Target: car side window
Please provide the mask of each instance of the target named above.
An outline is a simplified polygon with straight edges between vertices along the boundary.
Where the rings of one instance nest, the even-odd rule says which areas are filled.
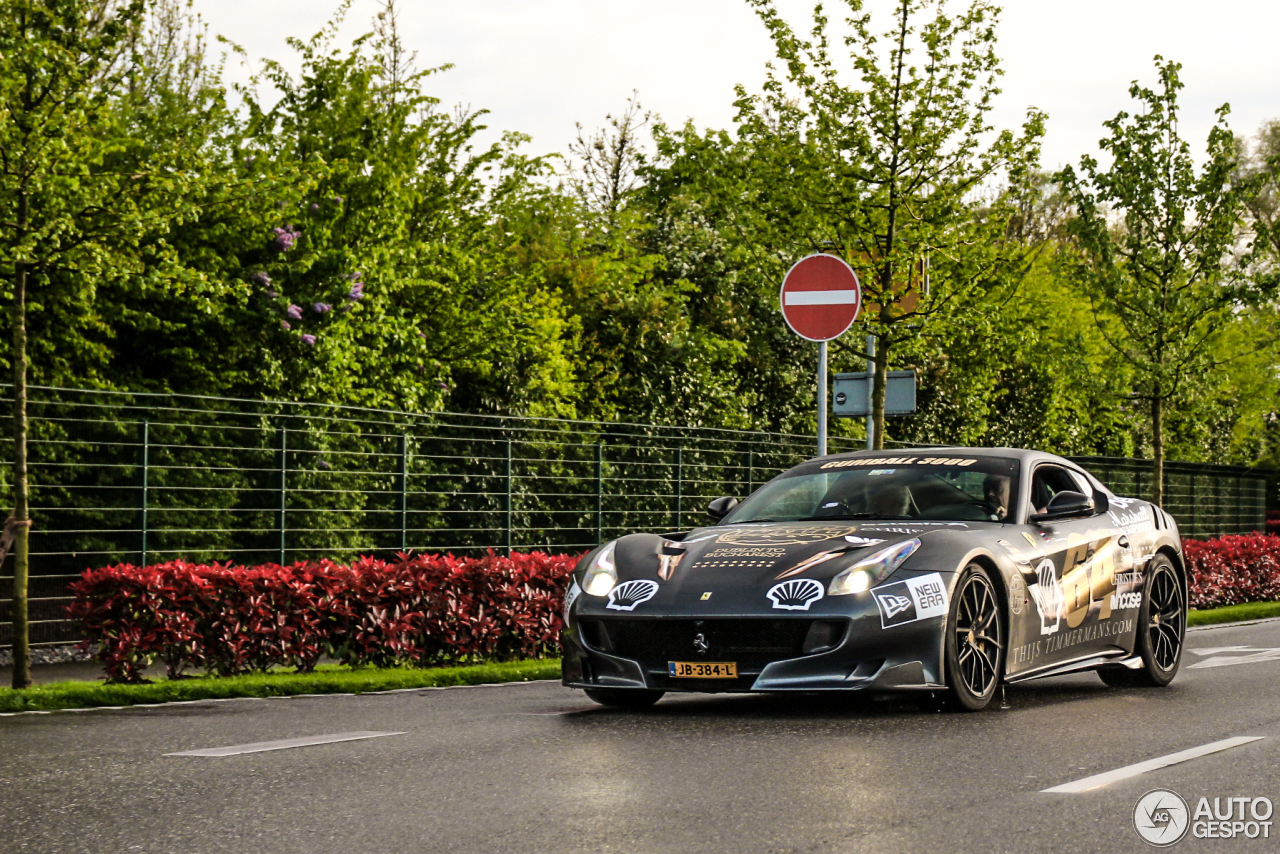
[[[1092,482],[1081,472],[1068,468],[1068,472],[1077,486],[1077,491],[1086,496],[1092,498],[1096,489]]]
[[[1060,466],[1049,464],[1035,467],[1031,487],[1031,513],[1043,513],[1052,497],[1063,491],[1081,491],[1081,487],[1069,471]],[[1092,491],[1085,491],[1084,494],[1089,495]]]

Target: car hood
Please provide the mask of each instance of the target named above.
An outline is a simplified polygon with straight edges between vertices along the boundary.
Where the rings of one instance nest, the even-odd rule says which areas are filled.
[[[678,538],[649,534],[632,534],[617,540],[615,559],[619,580],[648,579],[679,588],[690,584],[701,590],[728,584],[736,587],[761,589],[782,579],[797,577],[828,579],[863,557],[892,544],[918,537],[927,546],[929,535],[941,530],[967,527],[962,523],[920,523],[884,521],[761,523],[697,528]]]

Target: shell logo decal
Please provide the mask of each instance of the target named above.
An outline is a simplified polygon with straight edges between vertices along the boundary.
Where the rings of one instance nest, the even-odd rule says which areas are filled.
[[[766,594],[773,604],[774,609],[809,611],[811,604],[823,598],[824,593],[822,584],[813,579],[796,579],[774,585]]]
[[[648,580],[633,580],[615,586],[608,594],[609,603],[605,606],[609,609],[624,611],[632,611],[640,604],[649,600],[657,593],[659,586],[656,582]]]

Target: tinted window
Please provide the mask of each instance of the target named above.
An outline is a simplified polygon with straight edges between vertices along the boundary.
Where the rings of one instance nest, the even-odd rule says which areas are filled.
[[[990,457],[931,457],[920,455],[909,457],[858,458],[812,463],[793,469],[761,488],[731,513],[724,522],[823,520],[849,518],[922,519],[952,521],[1004,521],[1011,516],[1013,497],[1017,495],[1018,466],[1016,460]]]
[[[1031,492],[1032,513],[1042,513],[1053,496],[1065,491],[1082,492],[1082,486],[1073,474],[1063,467],[1055,465],[1040,465],[1035,468],[1032,479]],[[1092,489],[1083,491],[1086,496],[1091,495]]]

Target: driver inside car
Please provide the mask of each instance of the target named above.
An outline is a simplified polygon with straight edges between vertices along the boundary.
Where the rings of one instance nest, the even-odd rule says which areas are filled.
[[[907,486],[899,484],[886,484],[872,494],[869,504],[870,512],[878,516],[905,517],[909,515],[910,503],[910,493]]]
[[[984,500],[994,508],[994,514],[996,521],[1005,521],[1008,516],[1010,493],[1010,478],[1004,475],[992,474],[985,478],[983,486]]]

